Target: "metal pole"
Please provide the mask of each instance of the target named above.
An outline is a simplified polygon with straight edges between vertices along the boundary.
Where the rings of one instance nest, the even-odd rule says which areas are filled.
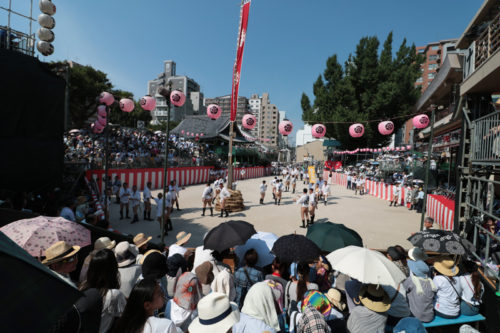
[[[105,130],[105,172],[104,179],[105,177],[104,194],[105,203],[104,201],[105,210],[105,214],[108,210],[108,196],[107,192],[108,188],[108,182],[109,184],[108,178],[109,150],[109,128],[110,126],[108,122],[107,125],[104,130]],[[107,105],[106,107],[106,111],[107,115],[106,118],[107,122],[109,119],[110,109]],[[66,116],[65,119],[66,121]]]
[[[164,237],[166,233],[165,230],[165,218],[166,196],[166,189],[168,185],[167,183],[168,165],[168,152],[169,146],[168,148],[169,130],[170,115],[171,107],[170,99],[171,89],[171,83],[169,82],[167,86],[168,93],[165,96],[167,104],[167,122],[166,127],[165,150],[164,170],[163,175],[163,191],[162,210],[161,237],[162,244],[164,241]]]
[[[424,197],[422,210],[420,230],[422,231],[423,230],[426,211],[427,196],[428,190],[429,172],[431,159],[432,149],[433,138],[434,134],[435,112],[435,108],[432,109],[431,120],[431,125],[428,150],[428,158],[425,171],[424,195]]]
[[[228,158],[228,186],[227,184],[228,189],[232,189],[233,177],[232,153],[233,145],[234,122],[232,120],[230,123],[230,130],[229,134],[230,140],[229,138]]]

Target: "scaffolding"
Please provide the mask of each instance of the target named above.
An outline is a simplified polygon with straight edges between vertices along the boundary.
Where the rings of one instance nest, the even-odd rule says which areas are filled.
[[[32,23],[36,21],[33,17],[33,0],[30,0],[30,11],[29,16],[19,12],[12,10],[12,0],[9,0],[9,4],[8,9],[0,5],[0,9],[7,12],[7,26],[0,25],[0,49],[10,49],[27,55],[34,56],[36,40],[35,34],[32,29]],[[12,28],[12,14],[28,20],[29,24],[28,32],[19,31]]]

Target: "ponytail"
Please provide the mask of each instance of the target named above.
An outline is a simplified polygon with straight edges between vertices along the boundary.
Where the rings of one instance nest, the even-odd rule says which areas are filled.
[[[472,273],[471,274],[471,280],[474,290],[474,298],[478,301],[480,301],[482,288],[480,280],[479,272],[477,270]]]
[[[299,275],[299,279],[297,283],[297,302],[301,301],[304,295],[307,291],[307,284],[309,277],[309,267],[308,263],[304,262],[300,262],[297,267],[298,275]]]

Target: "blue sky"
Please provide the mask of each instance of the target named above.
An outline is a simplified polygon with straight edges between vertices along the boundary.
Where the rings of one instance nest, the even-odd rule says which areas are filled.
[[[403,38],[418,46],[444,39],[459,37],[483,2],[482,0],[308,0],[252,0],[240,86],[240,95],[249,96],[253,93],[269,92],[272,103],[286,111],[296,130],[302,126],[300,100],[303,91],[312,97],[312,84],[324,69],[327,57],[337,53],[342,63],[353,50],[361,37],[376,35],[383,42],[390,31],[394,32],[394,48],[398,48]],[[39,56],[44,61],[68,59],[97,68],[109,74],[110,79],[117,88],[132,91],[137,98],[146,93],[147,81],[156,77],[162,69],[163,60],[171,59],[177,62],[177,73],[194,78],[201,85],[205,98],[230,94],[238,24],[240,0],[70,0],[53,0],[57,7],[54,47],[56,52],[50,57]],[[13,9],[29,15],[29,0],[13,0]],[[29,24],[14,18],[12,27],[26,32]],[[0,15],[0,25],[7,25],[7,16],[3,11]],[[34,15],[39,15],[38,1],[34,0]],[[0,6],[8,7],[8,0],[0,0]],[[33,30],[38,29],[38,22],[33,22]]]

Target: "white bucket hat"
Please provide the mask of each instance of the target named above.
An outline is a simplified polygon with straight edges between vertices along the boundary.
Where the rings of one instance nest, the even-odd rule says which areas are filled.
[[[136,261],[137,251],[134,245],[132,245],[129,243],[125,241],[119,243],[118,244],[115,248],[115,255],[118,263],[118,267],[124,267],[129,265],[135,262]]]
[[[198,303],[198,315],[189,326],[189,333],[226,332],[235,324],[239,321],[240,315],[238,307],[235,303],[229,302],[229,298],[224,293],[213,292],[201,299]]]

